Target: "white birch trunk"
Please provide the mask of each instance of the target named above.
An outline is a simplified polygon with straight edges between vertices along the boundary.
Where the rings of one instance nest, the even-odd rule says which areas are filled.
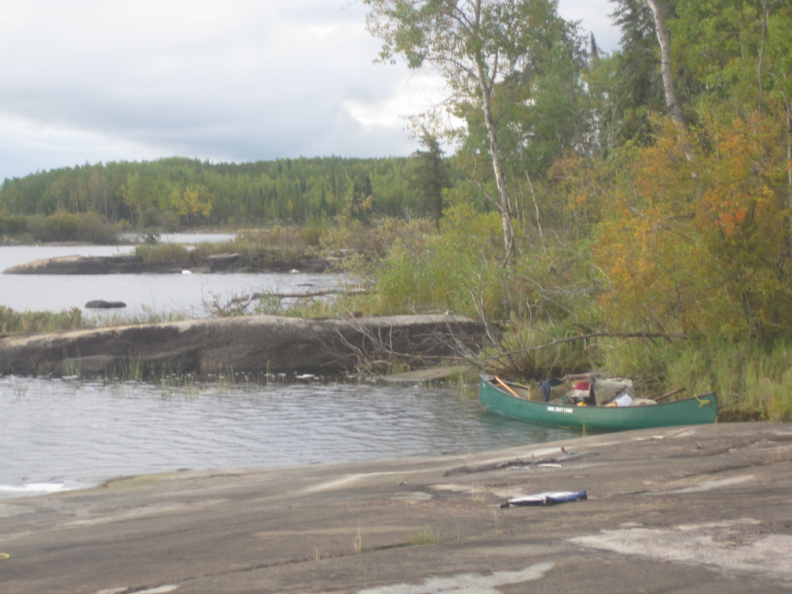
[[[663,81],[666,103],[671,116],[680,127],[684,127],[683,117],[676,98],[671,72],[670,45],[670,39],[664,25],[664,21],[660,6],[656,0],[646,0],[652,12],[655,25],[656,34],[660,45],[661,53],[661,72]]]

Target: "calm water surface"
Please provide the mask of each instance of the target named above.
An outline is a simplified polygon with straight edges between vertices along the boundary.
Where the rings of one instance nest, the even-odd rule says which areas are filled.
[[[300,293],[335,288],[343,281],[343,276],[332,274],[232,274],[137,274],[101,275],[0,275],[0,304],[18,311],[59,311],[76,307],[81,308],[86,316],[119,315],[138,316],[150,313],[162,314],[174,312],[191,317],[207,317],[208,313],[207,305],[215,301],[222,304],[234,298],[259,292]],[[133,252],[133,246],[0,246],[0,271],[22,264],[45,258],[76,255],[87,256],[108,256]],[[85,304],[90,300],[122,301],[128,305],[126,309],[106,311],[83,309]]]
[[[109,383],[72,380],[8,377],[0,378],[0,497],[13,497],[94,485],[115,477],[187,469],[203,469],[341,462],[414,456],[470,453],[565,438],[577,434],[574,430],[543,428],[483,413],[477,398],[465,397],[450,389],[382,384],[271,384],[267,386],[216,383],[174,387],[140,383]]]
[[[242,380],[175,387],[140,383],[113,383],[0,376],[0,499],[91,486],[119,476],[179,470],[343,462],[371,459],[470,453],[563,438],[578,434],[571,430],[541,428],[483,413],[476,397],[462,397],[450,389],[377,384],[292,384],[248,385]],[[19,310],[60,310],[80,306],[93,299],[127,302],[127,314],[176,312],[197,317],[207,315],[203,302],[261,291],[298,292],[336,287],[343,279],[336,275],[272,274],[33,276],[0,275],[0,305]],[[38,259],[70,255],[109,255],[129,252],[131,247],[0,246],[0,270]]]

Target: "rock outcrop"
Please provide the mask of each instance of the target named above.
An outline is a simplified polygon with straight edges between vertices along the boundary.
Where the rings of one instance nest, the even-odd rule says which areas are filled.
[[[303,319],[268,316],[211,319],[105,328],[0,339],[0,373],[23,375],[143,375],[170,373],[193,373],[203,376],[230,372],[339,374],[376,362],[421,360],[431,362],[458,356],[468,349],[477,350],[483,339],[483,326],[463,316],[408,316],[316,319]]]
[[[107,309],[126,308],[127,306],[125,302],[119,301],[93,300],[87,302],[84,307],[88,309]]]

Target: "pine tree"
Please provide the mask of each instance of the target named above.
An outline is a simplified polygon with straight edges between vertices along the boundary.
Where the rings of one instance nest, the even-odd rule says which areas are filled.
[[[418,194],[422,199],[425,211],[430,214],[437,224],[438,228],[443,208],[443,190],[451,186],[443,156],[444,154],[436,137],[424,130],[419,141],[425,150],[418,150],[412,155],[418,160],[412,181],[413,186]]]

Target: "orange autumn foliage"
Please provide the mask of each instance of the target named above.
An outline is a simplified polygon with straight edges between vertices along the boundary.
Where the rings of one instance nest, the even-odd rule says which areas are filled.
[[[747,117],[718,122],[712,114],[702,114],[703,125],[694,132],[683,133],[671,123],[661,126],[653,145],[633,152],[622,162],[623,169],[603,200],[594,256],[610,282],[610,289],[603,294],[600,302],[616,325],[634,329],[636,325],[656,330],[682,332],[686,335],[729,340],[752,337],[762,340],[788,333],[792,325],[792,300],[790,216],[790,190],[786,175],[788,164],[784,121],[755,112]]]

